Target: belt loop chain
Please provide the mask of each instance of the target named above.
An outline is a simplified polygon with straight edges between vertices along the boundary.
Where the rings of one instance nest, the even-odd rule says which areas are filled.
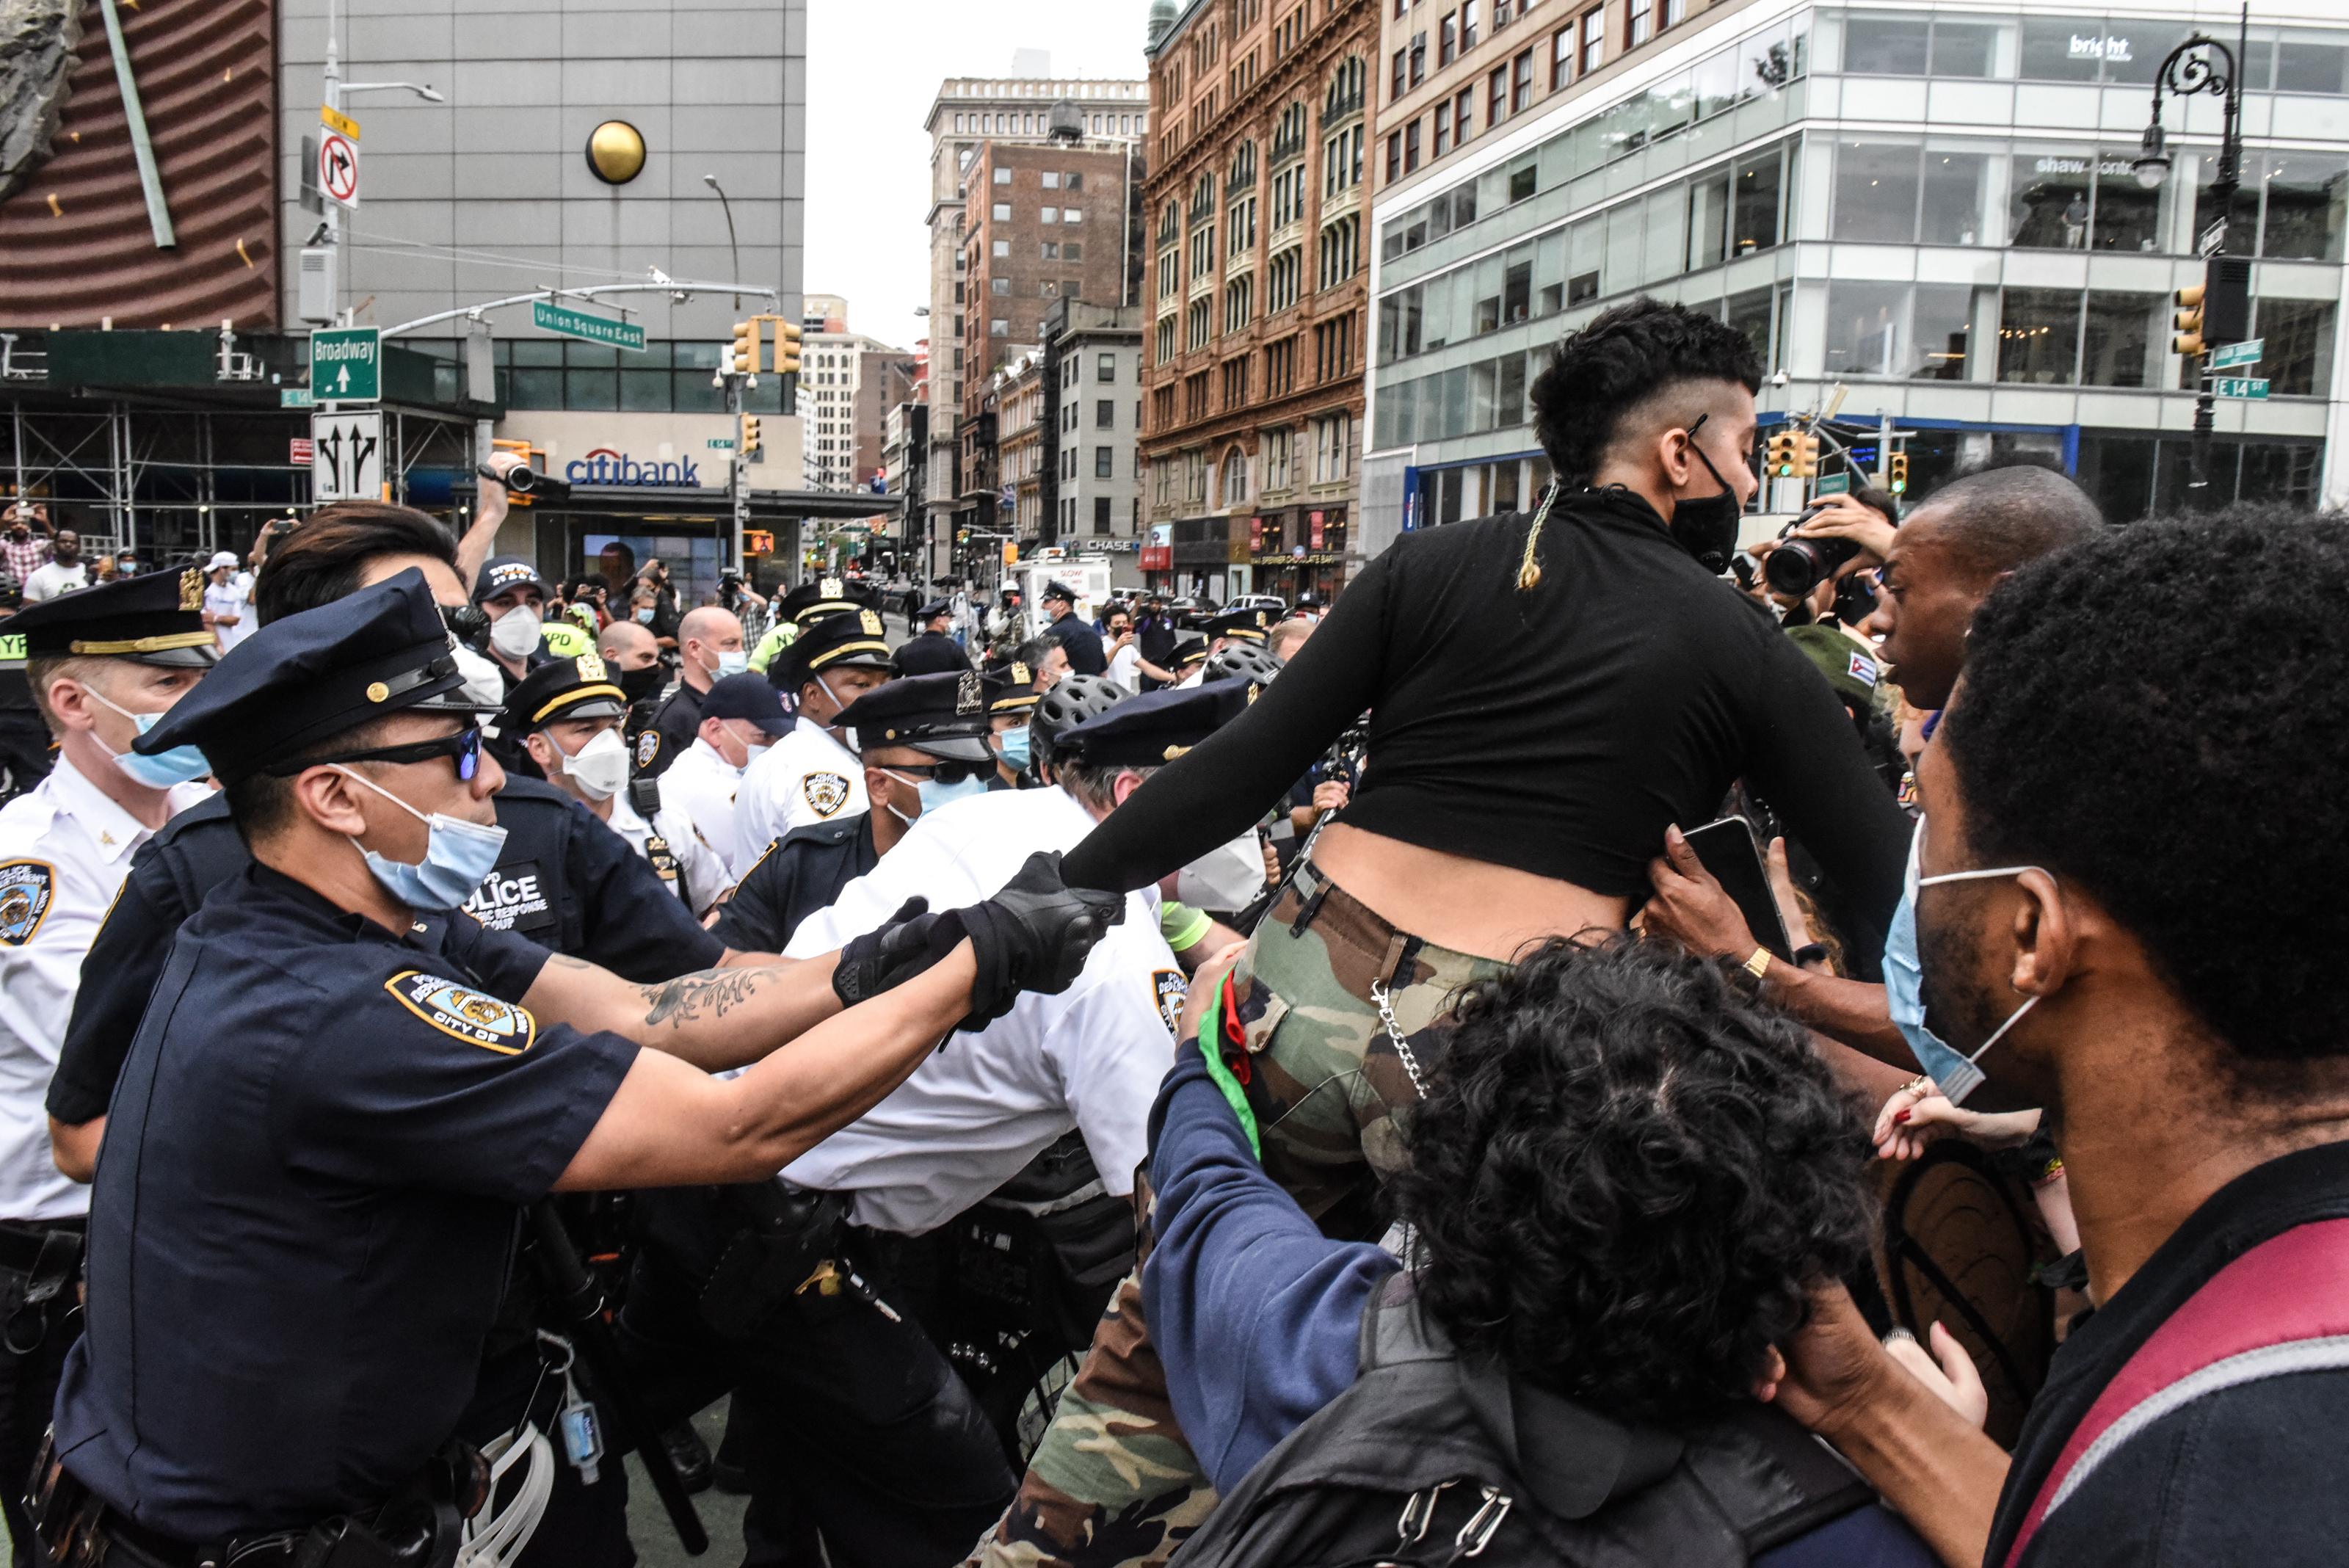
[[[1423,1101],[1425,1094],[1421,1070],[1414,1053],[1400,1030],[1391,1004],[1391,994],[1384,983],[1374,980],[1371,983],[1370,989],[1382,1024],[1404,1067],[1418,1098]]]

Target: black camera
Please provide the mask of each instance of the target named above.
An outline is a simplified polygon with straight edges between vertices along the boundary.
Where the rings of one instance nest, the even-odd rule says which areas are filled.
[[[1795,538],[1793,534],[1827,508],[1820,504],[1806,509],[1779,535],[1780,546],[1767,557],[1763,569],[1770,589],[1791,597],[1807,594],[1822,580],[1828,577],[1859,553],[1860,546],[1854,541],[1839,538]]]
[[[569,500],[572,493],[571,482],[523,466],[512,467],[502,475],[495,470],[486,465],[479,465],[476,472],[479,478],[502,483],[511,494],[557,503]]]

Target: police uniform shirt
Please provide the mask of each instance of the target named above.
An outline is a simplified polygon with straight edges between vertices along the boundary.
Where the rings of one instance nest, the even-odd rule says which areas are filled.
[[[925,632],[910,639],[898,649],[894,657],[899,673],[906,677],[934,673],[957,673],[973,669],[968,653],[949,636],[935,632]]]
[[[927,1232],[984,1199],[1072,1125],[1081,1131],[1110,1192],[1124,1194],[1146,1149],[1148,1110],[1173,1058],[1173,1030],[1185,997],[1185,978],[1159,931],[1159,898],[1154,886],[1128,894],[1125,919],[1109,929],[1071,988],[1058,996],[1022,993],[1007,1015],[977,1033],[958,1033],[877,1106],[784,1169],[785,1177],[802,1185],[854,1193],[854,1218],[862,1224],[910,1235]],[[926,896],[933,909],[956,908],[993,895],[1038,850],[1071,849],[1096,826],[1091,813],[1061,788],[976,795],[925,814],[873,871],[847,886],[832,907],[809,916],[784,950],[791,957],[818,956],[881,924],[911,895]]]
[[[654,870],[673,895],[684,900],[696,917],[705,914],[717,898],[734,886],[734,880],[719,852],[702,838],[689,816],[677,805],[663,802],[649,822],[636,810],[624,791],[613,798],[609,825]]]
[[[700,722],[700,709],[704,693],[681,679],[669,697],[657,711],[650,725],[637,737],[633,761],[636,777],[658,777],[696,741]]]
[[[61,1175],[52,1158],[45,1101],[67,1028],[87,953],[139,849],[153,834],[61,755],[48,778],[0,811],[0,1219],[38,1220],[80,1215],[88,1210],[88,1189]],[[205,786],[190,783],[174,788],[168,798],[175,813],[199,803],[212,793]],[[115,977],[100,974],[100,984],[113,984]]]
[[[744,772],[729,763],[716,747],[698,736],[660,777],[662,800],[676,805],[722,859],[730,880],[738,880],[745,858],[735,834],[736,798]]]
[[[449,1437],[472,1394],[486,1337],[504,1290],[521,1207],[548,1193],[613,1098],[639,1048],[618,1036],[538,1024],[511,999],[494,996],[435,940],[440,924],[397,935],[257,864],[211,898],[180,934],[127,1064],[93,1190],[88,1249],[88,1327],[66,1365],[56,1415],[56,1452],[80,1481],[143,1526],[188,1542],[309,1525],[322,1517],[380,1502]],[[535,951],[512,936],[475,930],[467,939],[491,954]],[[540,960],[492,966],[533,977]]]
[[[746,768],[736,799],[735,835],[740,845],[760,850],[794,828],[870,810],[861,761],[822,726],[802,715],[792,729]]]
[[[724,945],[700,926],[643,858],[571,796],[535,780],[510,777],[494,800],[499,824],[509,833],[497,863],[463,908],[488,928],[524,937],[539,946],[587,960],[642,984],[717,966]],[[252,860],[219,794],[175,817],[129,860],[129,876],[97,933],[86,967],[107,977],[107,984],[84,988],[75,1001],[57,1072],[48,1088],[47,1115],[75,1127],[103,1115],[177,932],[214,888],[243,874]]]
[[[742,874],[710,931],[732,950],[779,953],[808,915],[830,906],[849,883],[874,868],[880,857],[872,832],[870,812],[793,830],[773,844]]]
[[[1100,676],[1106,672],[1107,665],[1101,636],[1071,610],[1055,620],[1045,631],[1046,638],[1061,644],[1066,653],[1072,673]]]

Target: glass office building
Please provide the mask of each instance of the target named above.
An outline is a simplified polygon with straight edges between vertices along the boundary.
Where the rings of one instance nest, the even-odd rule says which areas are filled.
[[[1548,475],[1528,426],[1527,390],[1549,345],[1606,307],[1644,293],[1703,309],[1745,329],[1785,384],[1764,387],[1764,425],[1845,384],[1841,419],[1908,431],[1914,497],[1964,466],[2018,452],[2064,463],[2118,522],[2175,506],[2184,480],[2194,399],[2192,368],[2169,351],[2170,291],[2202,277],[2196,241],[2212,225],[2220,107],[2213,97],[2164,104],[2176,163],[2168,182],[2147,191],[2131,171],[2160,60],[2197,28],[2236,43],[2237,15],[2045,15],[1941,5],[1927,9],[1749,6],[1685,23],[1685,38],[1637,58],[1622,77],[1511,123],[1383,193],[1374,207],[1374,310],[1365,531],[1430,525],[1525,504]],[[2349,471],[2325,472],[2349,425],[2336,393],[2349,192],[2349,28],[2270,22],[2251,26],[2244,74],[2242,182],[2228,213],[2230,251],[2254,255],[2252,336],[2262,338],[2266,401],[2221,401],[2212,480],[2225,496],[2344,499]]]

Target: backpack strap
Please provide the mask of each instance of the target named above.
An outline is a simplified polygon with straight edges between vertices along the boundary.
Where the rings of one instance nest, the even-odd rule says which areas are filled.
[[[2218,1272],[2143,1343],[2105,1388],[2070,1438],[2041,1485],[2004,1561],[2005,1568],[2015,1568],[2044,1521],[2131,1438],[2180,1407],[2207,1395],[2268,1377],[2349,1366],[2349,1218],[2302,1224],[2256,1246]]]

